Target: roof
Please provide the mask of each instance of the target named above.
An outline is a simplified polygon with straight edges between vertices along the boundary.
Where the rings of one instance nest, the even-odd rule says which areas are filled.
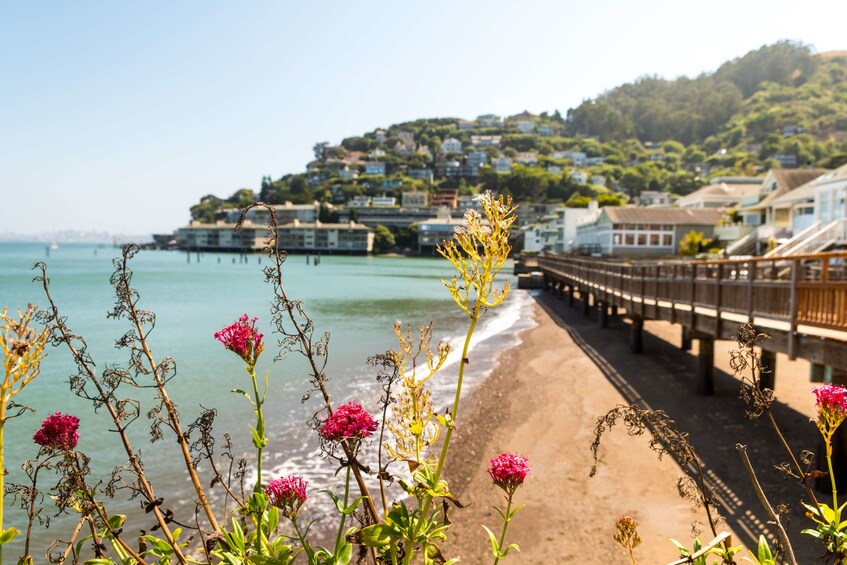
[[[326,223],[320,222],[310,223],[297,221],[278,225],[278,230],[297,229],[333,229],[374,230],[363,224],[353,222],[345,223]],[[181,230],[234,230],[236,226],[235,223],[219,221],[213,224],[193,221],[188,225],[178,229]],[[267,226],[263,224],[257,224],[246,220],[243,224],[243,229],[267,230]]]
[[[736,200],[748,195],[757,193],[761,188],[761,183],[734,183],[730,184],[722,182],[705,186],[691,193],[680,198],[680,201],[686,202],[701,199],[707,199]]]
[[[846,164],[824,175],[816,180],[816,185],[826,184],[832,182],[842,181],[847,179],[847,164]]]
[[[622,223],[643,224],[647,223],[681,225],[715,225],[723,214],[720,210],[710,209],[665,207],[604,207],[602,209],[613,223]]]
[[[772,169],[770,172],[774,175],[779,187],[789,191],[809,182],[814,179],[829,172],[829,169]]]

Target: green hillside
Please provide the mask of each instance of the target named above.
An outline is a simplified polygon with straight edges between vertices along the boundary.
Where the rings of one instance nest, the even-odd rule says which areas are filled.
[[[808,46],[783,40],[722,64],[716,71],[692,78],[665,79],[650,76],[614,88],[567,111],[533,115],[526,112],[506,117],[483,115],[474,120],[451,118],[418,119],[347,137],[336,146],[326,142],[314,144],[315,160],[307,164],[306,171],[277,178],[263,177],[260,187],[240,189],[226,199],[207,194],[192,210],[193,218],[210,221],[220,208],[237,206],[256,198],[274,203],[318,201],[340,205],[357,196],[400,196],[404,191],[419,190],[434,194],[439,188],[458,188],[461,195],[488,189],[512,195],[517,201],[557,201],[584,206],[590,198],[600,198],[604,204],[618,204],[649,189],[686,195],[716,176],[735,175],[756,176],[774,167],[835,167],[847,162],[847,52],[814,54]],[[460,148],[445,150],[458,141]]]

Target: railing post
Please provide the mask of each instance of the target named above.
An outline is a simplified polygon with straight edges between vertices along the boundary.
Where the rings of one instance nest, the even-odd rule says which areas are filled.
[[[716,301],[715,308],[716,312],[715,317],[715,338],[720,339],[721,335],[722,321],[721,317],[722,303],[722,293],[723,289],[722,285],[723,275],[723,269],[724,263],[720,262],[717,265],[716,288]]]
[[[801,260],[796,259],[791,262],[791,277],[790,300],[790,325],[788,337],[788,356],[791,361],[796,359],[797,320],[798,310],[798,284],[801,266],[800,264]]]
[[[754,302],[754,284],[756,272],[756,263],[753,261],[748,261],[748,285],[747,292],[748,314],[748,323],[753,324]]]

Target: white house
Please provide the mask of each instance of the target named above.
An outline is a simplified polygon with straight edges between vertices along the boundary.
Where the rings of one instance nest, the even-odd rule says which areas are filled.
[[[533,151],[529,152],[518,152],[516,160],[521,164],[529,166],[535,166],[538,161],[538,153]]]
[[[579,208],[561,207],[554,210],[543,218],[546,222],[544,229],[544,250],[559,252],[569,252],[575,244],[577,225],[578,221],[597,212],[597,202],[593,200],[589,208]]]
[[[825,224],[837,220],[847,218],[847,164],[821,177],[815,182],[815,209],[817,219]]]
[[[441,150],[443,154],[449,154],[451,153],[458,154],[462,153],[462,143],[458,139],[452,138],[447,138],[442,142]]]
[[[741,177],[746,182],[734,182],[729,179],[714,178],[712,183],[678,199],[676,204],[682,208],[727,208],[736,206],[745,197],[758,195],[761,188],[761,179]]]
[[[404,191],[401,197],[402,207],[407,208],[422,208],[427,206],[428,196],[426,192],[420,191]]]
[[[531,120],[516,120],[516,126],[519,132],[524,133],[530,133],[534,132],[535,128],[535,123]]]
[[[370,162],[365,164],[365,174],[373,176],[384,176],[386,173],[386,167],[385,163],[381,162]]]

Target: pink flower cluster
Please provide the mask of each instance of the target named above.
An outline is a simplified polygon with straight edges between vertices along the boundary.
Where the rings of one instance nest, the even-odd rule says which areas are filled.
[[[300,507],[305,501],[307,497],[307,488],[308,482],[299,476],[293,475],[280,477],[269,482],[265,490],[271,505],[280,509],[285,515],[291,519],[295,517]]]
[[[76,447],[79,437],[77,431],[79,424],[79,418],[72,415],[66,415],[58,412],[46,418],[43,422],[40,429],[35,432],[33,439],[37,444],[50,449],[72,450]]]
[[[244,361],[253,366],[264,347],[262,341],[263,335],[257,331],[256,325],[257,317],[249,318],[245,313],[234,323],[221,329],[220,331],[215,333],[214,337],[224,344],[227,349],[232,351],[239,355]]]
[[[319,435],[326,440],[335,441],[347,439],[364,439],[370,436],[378,427],[378,423],[360,404],[351,402],[339,407],[324,421],[319,430]]]
[[[492,479],[494,484],[504,490],[509,495],[513,494],[517,488],[523,483],[525,479],[530,473],[530,469],[527,458],[519,455],[507,453],[502,453],[490,461],[488,470],[487,470]]]
[[[847,387],[829,384],[814,388],[813,391],[816,397],[816,405],[818,409],[818,426],[824,434],[831,433],[841,424],[847,415]]]

